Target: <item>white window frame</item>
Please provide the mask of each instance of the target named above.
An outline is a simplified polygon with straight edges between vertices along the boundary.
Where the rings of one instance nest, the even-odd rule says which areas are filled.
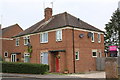
[[[17,57],[16,59],[16,54],[12,54],[11,55],[11,62],[16,62],[17,60],[16,61]],[[13,56],[12,58],[12,56],[14,55],[15,57],[15,61],[12,61]]]
[[[43,52],[41,53],[40,54],[40,64],[45,64],[43,63],[42,62],[42,56],[44,59],[44,54],[47,53],[47,57],[48,57],[48,52]],[[47,59],[48,59],[49,58],[47,58]],[[47,64],[48,66],[48,63]]]
[[[97,57],[97,49],[93,49],[92,52],[92,57]],[[96,56],[93,56],[93,52],[96,52]]]
[[[102,34],[98,33],[98,43],[101,43],[101,35]]]
[[[56,32],[56,41],[62,41],[62,29],[58,30]]]
[[[30,58],[30,53],[26,53],[24,54],[24,61],[25,63],[28,63],[27,61],[25,61],[25,57],[27,56],[28,57]],[[30,62],[30,61],[29,62]]]
[[[27,36],[23,37],[24,41],[24,46],[25,44],[26,46],[30,40],[30,36]],[[27,41],[27,42],[25,41],[26,39]],[[28,41],[28,40],[29,40],[29,41]]]
[[[75,60],[79,60],[79,51],[76,51],[75,54]],[[77,55],[78,58],[76,58]]]
[[[43,32],[45,33],[40,33],[40,43],[48,43],[48,32]]]
[[[94,32],[90,32],[92,33],[91,41],[94,42],[95,40],[94,36]]]
[[[16,38],[15,42],[16,40],[16,46],[19,46],[19,43],[20,39],[18,38]]]
[[[5,57],[9,57],[8,56],[8,52],[6,50],[4,53],[4,58]],[[7,56],[5,54],[6,52],[7,54]]]

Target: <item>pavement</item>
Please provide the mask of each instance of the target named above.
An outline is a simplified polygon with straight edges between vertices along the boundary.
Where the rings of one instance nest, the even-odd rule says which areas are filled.
[[[90,73],[78,74],[46,74],[42,75],[38,74],[22,74],[8,73],[0,73],[1,77],[7,78],[7,77],[11,78],[9,77],[14,78],[12,77],[17,78],[37,78],[35,79],[40,78],[94,78],[92,79],[101,78],[101,79],[105,78],[105,72],[88,72]]]

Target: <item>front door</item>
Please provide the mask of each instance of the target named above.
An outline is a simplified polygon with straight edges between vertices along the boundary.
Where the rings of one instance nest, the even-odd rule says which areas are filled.
[[[11,54],[11,62],[16,62],[16,54]]]
[[[59,59],[60,58],[56,57],[56,72],[59,72]]]

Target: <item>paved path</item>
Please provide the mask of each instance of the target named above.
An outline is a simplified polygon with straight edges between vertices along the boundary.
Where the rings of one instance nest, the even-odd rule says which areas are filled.
[[[77,76],[75,77],[86,78],[107,78],[105,76],[105,72],[96,72],[92,73],[82,74],[72,74],[68,76],[75,76],[73,77]]]
[[[30,78],[105,78],[105,72],[95,72],[93,73],[79,74],[65,74],[67,75],[62,74],[64,75],[52,74],[41,75],[37,74],[38,75],[30,74],[11,74],[5,73],[1,75],[4,77],[17,77]]]

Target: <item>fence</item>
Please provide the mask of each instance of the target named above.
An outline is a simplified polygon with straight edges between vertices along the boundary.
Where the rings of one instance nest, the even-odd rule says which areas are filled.
[[[107,58],[100,58],[100,57],[96,59],[96,67],[97,71],[104,71],[105,69],[105,59]]]

